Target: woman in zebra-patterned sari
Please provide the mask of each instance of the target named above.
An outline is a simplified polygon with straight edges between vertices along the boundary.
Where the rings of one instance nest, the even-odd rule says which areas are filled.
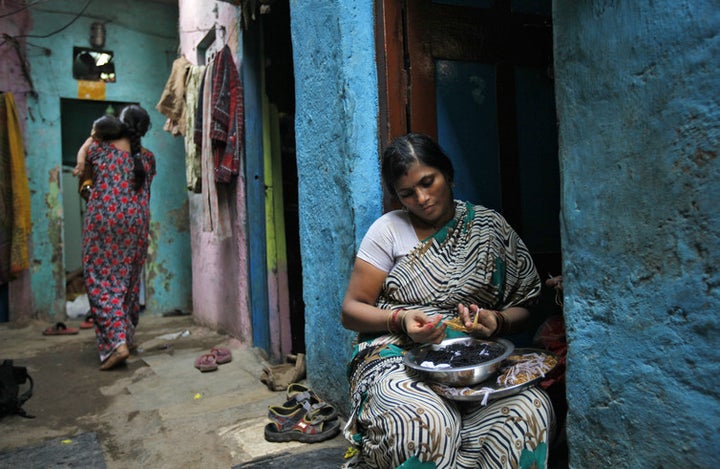
[[[348,371],[353,407],[343,434],[354,445],[345,467],[402,468],[413,467],[463,468],[546,467],[547,448],[554,424],[554,413],[548,396],[536,386],[489,403],[452,401],[439,396],[401,362],[403,353],[417,344],[438,343],[451,334],[443,320],[459,317],[474,337],[487,338],[518,332],[530,314],[529,307],[541,291],[540,280],[525,244],[499,213],[481,206],[452,199],[453,166],[436,142],[424,135],[410,134],[396,139],[383,153],[382,170],[383,183],[404,208],[386,213],[371,226],[361,244],[342,308],[343,327],[359,332]]]

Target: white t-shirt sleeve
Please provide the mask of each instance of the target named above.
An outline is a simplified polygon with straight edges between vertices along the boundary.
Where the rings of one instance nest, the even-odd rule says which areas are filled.
[[[370,227],[359,247],[357,257],[369,263],[375,267],[385,272],[390,272],[397,262],[415,247],[419,241],[406,212],[402,210],[397,210],[386,213],[376,220]]]

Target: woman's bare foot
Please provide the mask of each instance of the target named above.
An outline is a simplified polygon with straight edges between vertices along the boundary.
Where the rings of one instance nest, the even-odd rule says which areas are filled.
[[[116,348],[110,356],[101,364],[100,369],[102,371],[110,370],[125,362],[129,356],[129,352],[128,348],[126,344],[122,344]]]

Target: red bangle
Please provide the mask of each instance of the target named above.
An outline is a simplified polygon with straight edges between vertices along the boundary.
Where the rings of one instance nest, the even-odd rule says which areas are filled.
[[[397,317],[401,310],[399,309],[393,311],[390,323],[390,331],[394,333],[399,333],[402,331],[402,327],[398,327]]]

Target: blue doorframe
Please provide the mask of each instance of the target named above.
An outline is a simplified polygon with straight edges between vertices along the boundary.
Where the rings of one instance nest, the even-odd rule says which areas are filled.
[[[243,52],[242,75],[244,87],[245,143],[246,150],[245,163],[247,214],[248,268],[250,297],[249,301],[252,326],[253,345],[270,353],[266,251],[265,205],[264,165],[262,115],[262,86],[261,80],[262,52],[262,33],[256,21],[250,23],[243,36]]]

